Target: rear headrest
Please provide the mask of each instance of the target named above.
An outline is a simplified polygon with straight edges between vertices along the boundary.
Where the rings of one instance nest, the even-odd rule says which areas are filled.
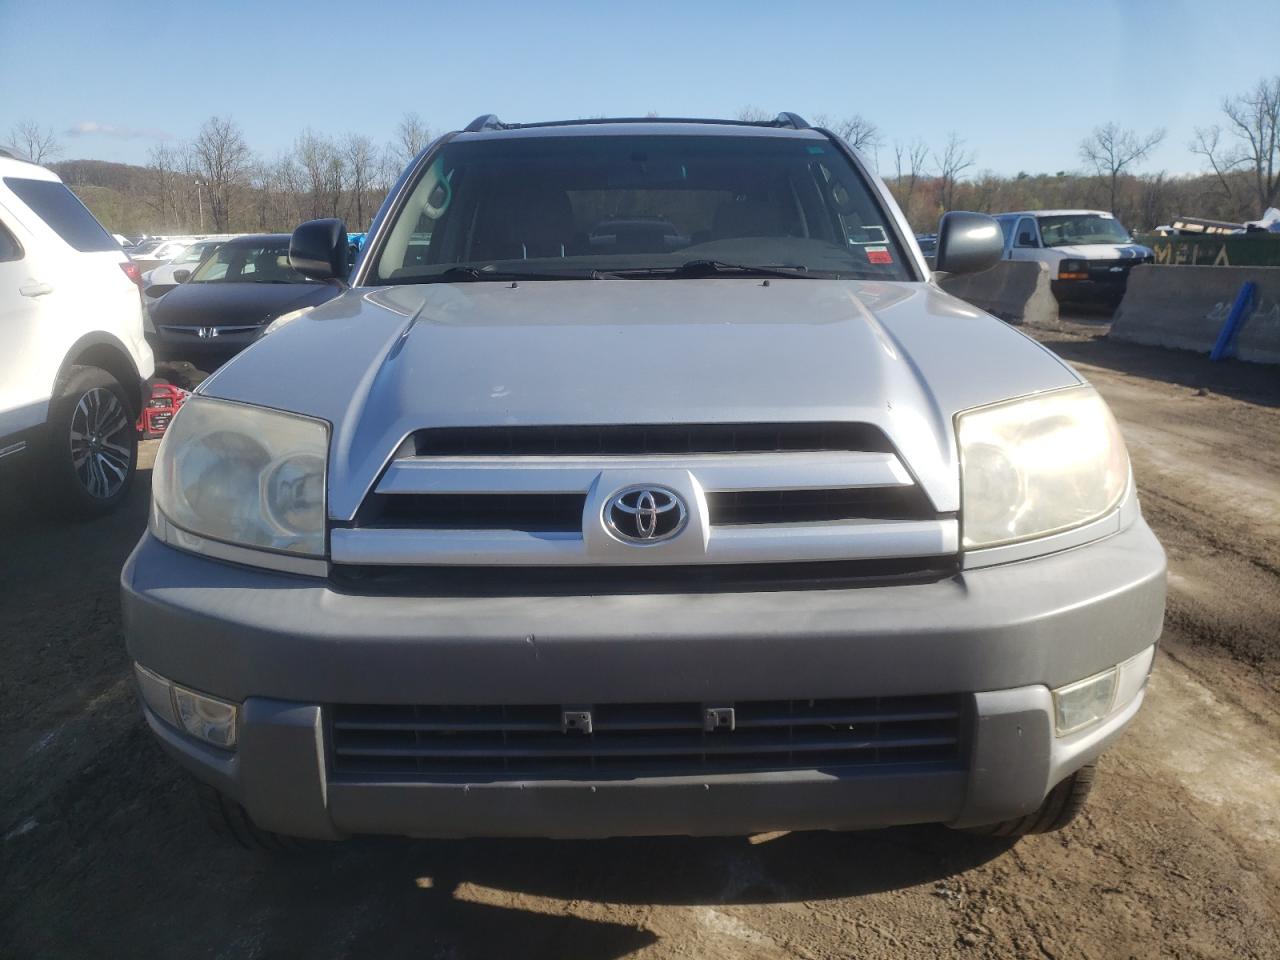
[[[744,197],[722,203],[716,210],[713,229],[717,238],[776,236],[782,233],[779,212],[774,204]]]

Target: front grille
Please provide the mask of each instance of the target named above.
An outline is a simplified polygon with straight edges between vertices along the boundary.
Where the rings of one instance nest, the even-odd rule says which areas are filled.
[[[1151,258],[1126,258],[1122,259],[1094,260],[1088,261],[1088,273],[1091,280],[1106,282],[1120,282],[1127,279],[1130,270],[1139,265],[1151,262]],[[1117,272],[1114,268],[1120,268]]]
[[[366,498],[353,526],[433,530],[506,530],[549,533],[581,531],[586,494],[373,494]],[[707,494],[709,521],[712,526],[757,524],[810,523],[856,519],[931,519],[937,515],[924,492],[913,487],[893,487],[717,492]]]
[[[487,564],[521,596],[546,575],[524,572],[525,567],[577,568],[572,578],[580,589],[606,593],[668,591],[675,576],[686,574],[692,590],[783,589],[849,584],[866,578],[937,577],[957,551],[958,525],[955,514],[938,507],[877,426],[862,422],[428,428],[410,434],[347,520],[334,522],[329,556],[353,591],[402,589],[429,594],[454,577],[438,568],[468,568],[484,586],[459,585],[469,594],[488,595],[494,577],[481,570]],[[651,484],[684,502],[689,522],[667,543],[655,538],[643,555],[611,534],[611,526],[627,508],[613,500]],[[598,568],[668,565],[659,576]],[[558,590],[562,569],[552,569],[549,589]],[[718,568],[692,576],[697,563]],[[423,575],[406,574],[405,567],[424,567]],[[780,572],[778,564],[795,564],[795,572]],[[869,569],[866,560],[885,561],[878,569]]]
[[[416,529],[465,530],[505,530],[539,532],[579,532],[582,528],[585,494],[379,494],[375,493],[367,497],[357,517],[356,526]]]
[[[593,456],[823,451],[891,452],[893,448],[881,431],[868,423],[825,423],[636,425],[456,428],[421,430],[412,437],[418,456]]]
[[[680,703],[605,704],[592,706],[416,706],[336,705],[327,708],[331,769],[336,777],[379,777],[418,780],[606,779],[620,777],[862,767],[876,768],[901,764],[954,767],[964,762],[965,709],[960,694],[885,698],[758,701],[718,704]],[[590,714],[590,733],[565,728],[568,716],[580,717]],[[709,707],[723,724],[720,729],[707,730]]]
[[[811,523],[857,519],[931,519],[937,514],[921,489],[915,486],[904,487],[847,488],[833,489],[719,492],[707,494],[710,524],[717,525],[767,524],[776,523]]]

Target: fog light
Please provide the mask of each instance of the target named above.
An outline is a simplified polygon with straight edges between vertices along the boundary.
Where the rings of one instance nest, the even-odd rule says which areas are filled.
[[[178,725],[171,696],[171,686],[168,680],[135,663],[134,668],[140,696],[148,707],[161,719],[172,725]]]
[[[1094,676],[1057,689],[1053,691],[1056,733],[1060,737],[1081,729],[1104,718],[1110,711],[1114,702],[1118,669],[1114,667]]]
[[[190,734],[215,746],[228,749],[233,748],[236,740],[237,705],[192,691],[173,684],[173,700],[181,726]]]

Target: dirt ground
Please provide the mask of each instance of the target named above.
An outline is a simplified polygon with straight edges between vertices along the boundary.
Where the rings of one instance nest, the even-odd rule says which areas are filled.
[[[284,861],[265,860],[226,845],[207,832],[183,780],[151,741],[132,698],[119,618],[116,573],[144,526],[149,474],[143,473],[126,511],[82,527],[46,523],[0,495],[0,957],[400,957],[439,960],[474,958],[1079,957],[1280,958],[1280,435],[1280,378],[1275,370],[1102,341],[1103,325],[1065,322],[1063,331],[1032,331],[1079,367],[1110,400],[1127,437],[1147,517],[1169,551],[1171,566],[1168,624],[1145,709],[1120,745],[1106,756],[1088,812],[1067,831],[1008,845],[931,828],[714,840],[668,839],[570,843],[349,841]]]

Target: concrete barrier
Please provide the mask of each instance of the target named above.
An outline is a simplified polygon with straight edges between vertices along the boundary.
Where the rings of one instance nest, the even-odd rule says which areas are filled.
[[[1051,288],[1047,264],[1034,261],[1001,261],[994,267],[981,273],[957,275],[939,274],[938,283],[947,292],[1009,322],[1017,324],[1030,323],[1043,326],[1055,326],[1058,319],[1058,305]]]
[[[1210,353],[1242,284],[1251,280],[1258,286],[1251,307],[1236,336],[1234,355],[1243,360],[1264,363],[1280,363],[1280,267],[1234,267],[1141,265],[1131,271],[1123,301],[1116,311],[1109,336],[1121,341]]]

